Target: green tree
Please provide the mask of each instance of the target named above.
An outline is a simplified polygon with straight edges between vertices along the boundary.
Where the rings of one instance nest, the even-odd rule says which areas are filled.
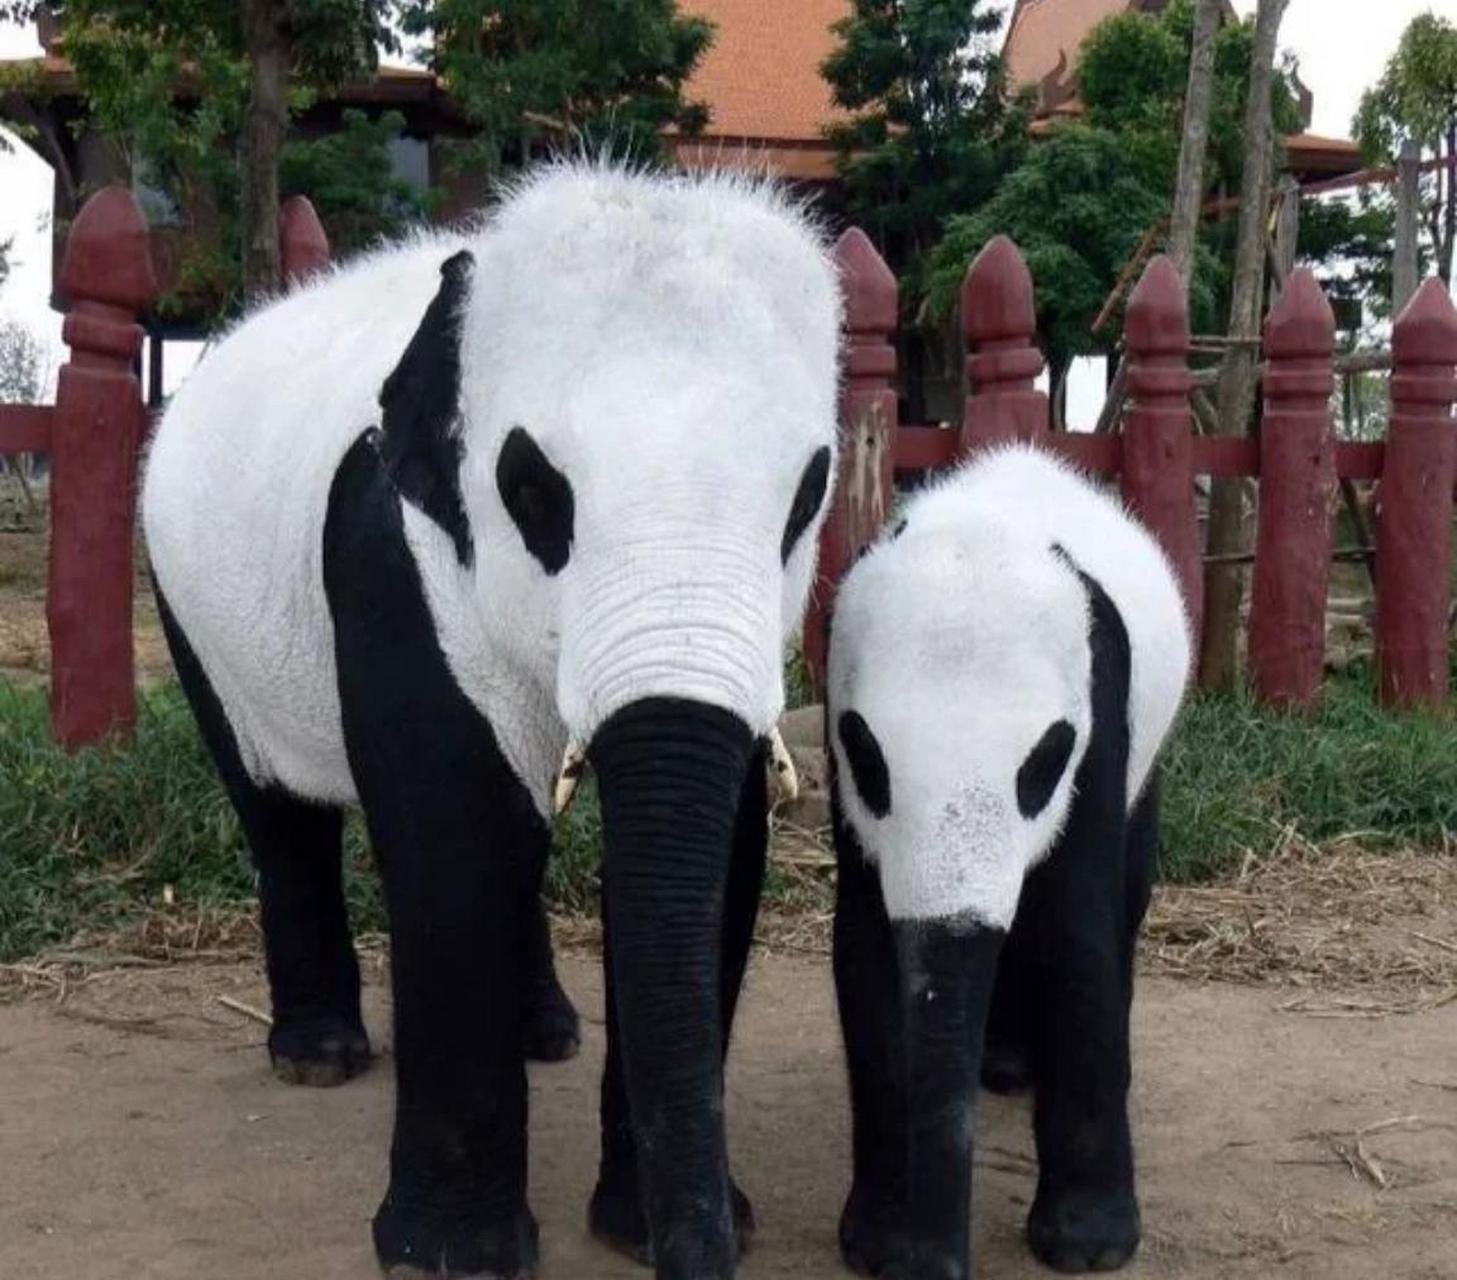
[[[288,124],[291,88],[306,95],[373,71],[381,45],[393,45],[392,0],[68,0],[61,8],[66,52],[96,118],[104,129],[181,187],[202,181],[237,203],[244,292],[251,299],[276,290],[280,283],[277,240],[278,170]],[[45,0],[0,0],[0,17],[28,22]],[[241,162],[235,159],[230,142],[241,137]],[[224,171],[231,165],[237,172],[232,182]]]
[[[910,301],[920,292],[920,273],[925,256],[942,235],[948,217],[980,206],[1027,151],[1028,103],[1013,103],[993,43],[1006,7],[977,0],[854,0],[850,14],[833,26],[840,45],[821,66],[836,103],[852,117],[827,131],[837,150],[849,217],[870,234],[892,268],[907,281]]]
[[[928,309],[934,317],[948,316],[955,307],[968,264],[996,234],[1007,234],[1018,243],[1035,281],[1038,324],[1054,385],[1059,386],[1073,357],[1111,351],[1119,329],[1114,325],[1095,335],[1091,328],[1114,283],[1151,226],[1167,211],[1167,196],[1147,183],[1142,162],[1116,131],[1078,123],[1057,124],[988,200],[974,212],[951,220],[946,234],[930,255],[926,280]],[[1214,310],[1208,270],[1196,274],[1195,308],[1205,320]]]
[[[1425,156],[1457,164],[1457,25],[1428,11],[1411,21],[1377,84],[1363,95],[1353,127],[1368,160],[1393,164],[1406,141],[1415,141]],[[1457,170],[1447,166],[1425,176],[1422,185],[1423,225],[1442,280],[1451,285],[1457,241]]]
[[[691,135],[701,131],[708,121],[707,107],[684,99],[684,85],[713,39],[711,23],[679,14],[674,0],[400,0],[401,26],[407,34],[429,38],[429,60],[475,128],[472,136],[458,147],[457,161],[489,175],[521,164],[542,147],[569,143],[641,160],[660,155],[664,129]]]

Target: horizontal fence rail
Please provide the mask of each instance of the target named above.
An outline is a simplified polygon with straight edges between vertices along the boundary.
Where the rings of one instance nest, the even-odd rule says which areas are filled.
[[[969,268],[961,296],[968,393],[960,425],[896,424],[892,384],[898,307],[891,276],[863,233],[851,229],[836,246],[845,288],[850,369],[841,421],[846,460],[822,541],[821,573],[806,628],[805,649],[812,679],[823,688],[824,639],[837,578],[880,530],[899,479],[955,465],[980,450],[1010,441],[1034,442],[1094,475],[1118,482],[1125,501],[1162,543],[1176,569],[1192,622],[1202,626],[1203,557],[1195,485],[1199,477],[1249,477],[1260,488],[1247,651],[1255,696],[1267,704],[1306,708],[1317,700],[1324,666],[1325,620],[1338,495],[1345,481],[1377,481],[1374,563],[1377,594],[1375,637],[1382,700],[1389,706],[1440,706],[1449,694],[1452,526],[1457,470],[1457,310],[1441,281],[1428,280],[1395,322],[1390,387],[1392,410],[1387,442],[1345,442],[1336,439],[1330,398],[1335,385],[1334,316],[1317,280],[1307,271],[1293,272],[1265,323],[1263,377],[1264,410],[1258,439],[1197,435],[1191,404],[1190,337],[1184,281],[1167,256],[1152,260],[1129,301],[1126,324],[1129,407],[1121,433],[1053,433],[1046,396],[1034,386],[1045,366],[1037,345],[1033,281],[1016,246],[1003,236],[990,242]]]

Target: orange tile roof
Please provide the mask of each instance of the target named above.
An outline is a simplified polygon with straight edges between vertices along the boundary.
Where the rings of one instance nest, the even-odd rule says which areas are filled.
[[[1061,82],[1069,80],[1076,66],[1082,42],[1101,21],[1136,6],[1139,0],[1022,0],[1015,11],[1004,45],[1003,54],[1011,82],[1017,86],[1039,87],[1052,74]]]
[[[822,143],[824,126],[845,116],[833,103],[828,85],[819,74],[819,66],[837,44],[829,27],[850,12],[850,0],[679,0],[683,12],[713,21],[716,28],[714,43],[685,89],[690,98],[707,102],[712,112],[707,137]]]

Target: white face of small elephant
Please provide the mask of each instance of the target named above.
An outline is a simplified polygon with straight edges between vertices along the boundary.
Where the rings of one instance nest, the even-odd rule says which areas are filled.
[[[782,646],[801,618],[834,465],[840,308],[835,272],[817,232],[782,197],[740,179],[641,177],[598,168],[562,168],[527,186],[506,203],[482,245],[461,327],[461,494],[475,544],[475,596],[492,639],[549,690],[571,736],[585,743],[612,713],[647,696],[694,699],[732,711],[756,733],[766,732],[782,710]]]
[[[1026,872],[1051,850],[1069,811],[1077,768],[1087,748],[1091,725],[1087,597],[1075,570],[1050,548],[1027,544],[993,525],[916,529],[914,520],[901,536],[878,545],[856,565],[837,599],[829,676],[830,734],[842,812],[879,871],[888,912],[893,919],[933,919],[966,916],[991,927],[1010,927]]]

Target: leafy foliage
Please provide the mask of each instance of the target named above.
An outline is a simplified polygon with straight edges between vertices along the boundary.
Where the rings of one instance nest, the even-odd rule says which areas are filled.
[[[948,216],[980,205],[1027,151],[1028,104],[1011,102],[999,61],[990,44],[1002,21],[1001,7],[974,0],[854,0],[851,13],[833,27],[841,44],[821,66],[837,104],[853,114],[850,120],[829,130],[845,189],[849,216],[872,236],[893,270],[909,277],[914,293],[921,260],[941,235]]]
[[[700,132],[709,119],[706,107],[684,99],[683,87],[712,40],[711,23],[679,15],[674,0],[400,0],[401,26],[409,35],[430,37],[432,64],[477,131],[459,146],[457,160],[490,174],[522,163],[543,146],[567,143],[610,149],[617,155],[644,160],[660,155],[662,130],[671,128],[688,135]]]
[[[242,6],[226,0],[68,0],[63,12],[65,46],[96,126],[119,148],[132,171],[161,196],[156,210],[188,232],[176,292],[158,301],[162,314],[227,313],[241,297],[241,175],[237,146],[248,102],[252,73],[240,17]],[[284,195],[305,193],[313,200],[336,248],[347,253],[423,215],[426,198],[403,188],[392,176],[388,145],[405,126],[397,112],[373,120],[355,112],[338,136],[315,139],[294,135],[279,158]],[[292,55],[292,110],[303,111],[322,92],[375,69],[379,46],[392,47],[396,40],[389,22],[395,0],[272,0]]]
[[[32,332],[17,320],[0,320],[0,404],[26,404],[38,402],[49,374],[49,364],[45,349]]]
[[[1450,161],[1457,159],[1457,24],[1428,11],[1411,21],[1377,84],[1363,95],[1354,123],[1354,131],[1369,161],[1393,163],[1407,141],[1415,143],[1423,155]],[[1440,276],[1451,284],[1454,255],[1457,251],[1457,173],[1450,169],[1426,175],[1422,181],[1423,222]]]
[[[1177,172],[1182,130],[1182,108],[1195,29],[1193,0],[1174,0],[1162,14],[1133,10],[1110,17],[1091,31],[1080,52],[1077,82],[1086,113],[1082,122],[1053,124],[986,204],[949,222],[945,238],[934,251],[926,280],[930,313],[943,317],[954,304],[966,268],[993,235],[1006,232],[1018,242],[1037,281],[1039,324],[1053,369],[1061,369],[1073,356],[1112,351],[1121,335],[1121,319],[1093,335],[1091,326],[1147,232],[1168,215]],[[1243,115],[1252,60],[1253,24],[1227,23],[1217,35],[1206,191],[1238,188],[1244,157]],[[1227,309],[1229,227],[1214,224],[1205,226],[1196,255],[1191,304],[1196,328],[1214,328]],[[1277,133],[1300,127],[1296,99],[1288,75],[1277,75],[1272,102]]]
[[[296,139],[285,145],[280,164],[281,198],[304,194],[312,200],[325,226],[333,252],[341,257],[368,247],[397,232],[402,223],[423,220],[433,207],[433,196],[393,176],[389,147],[404,132],[405,116],[395,111],[374,119],[358,109],[345,110],[342,130],[314,139]]]

